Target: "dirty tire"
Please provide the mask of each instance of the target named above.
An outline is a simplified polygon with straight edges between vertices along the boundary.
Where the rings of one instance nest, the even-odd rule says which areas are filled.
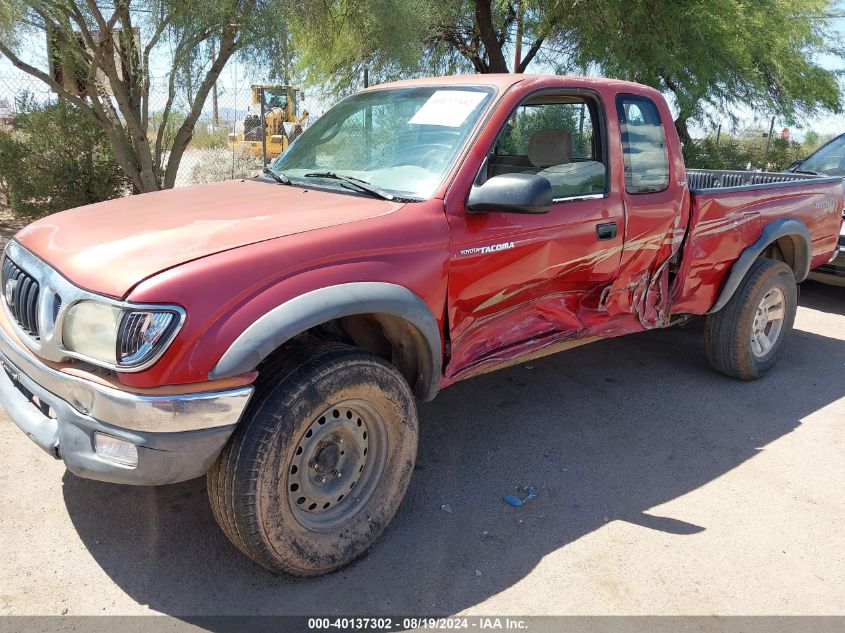
[[[752,266],[728,303],[719,311],[707,316],[705,326],[705,351],[710,364],[721,373],[745,380],[758,379],[775,365],[782,344],[792,329],[797,307],[797,285],[791,268],[782,262],[769,259],[758,259]],[[782,296],[784,313],[780,329],[769,350],[762,354],[755,353],[752,341],[752,334],[758,309],[765,297],[778,293]]]
[[[394,366],[381,358],[346,345],[329,343],[289,351],[261,368],[255,395],[237,429],[206,477],[212,511],[223,532],[243,553],[273,572],[299,576],[316,576],[336,570],[360,557],[382,533],[402,501],[412,475],[417,449],[418,422],[415,402],[406,381]],[[299,503],[290,489],[301,486],[312,491],[311,496],[331,494],[334,505],[326,512],[310,499]],[[352,480],[351,468],[341,474],[342,467],[353,465],[358,472],[360,462],[361,482]],[[343,485],[348,497],[335,502],[339,494],[330,487]],[[302,461],[310,452],[314,457],[307,468]],[[378,418],[378,431],[372,420]]]

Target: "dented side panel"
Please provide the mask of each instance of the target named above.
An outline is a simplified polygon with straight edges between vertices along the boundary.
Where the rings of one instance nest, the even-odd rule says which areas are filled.
[[[446,372],[447,378],[455,378],[471,368],[479,369],[482,364],[497,363],[530,350],[532,342],[555,341],[559,334],[580,338],[607,319],[600,305],[602,291],[616,277],[621,251],[621,236],[609,244],[595,239],[595,223],[622,213],[621,200],[612,208],[606,199],[566,205],[556,205],[547,216],[530,216],[495,214],[468,217],[463,228],[465,239],[452,245],[450,254],[449,317],[452,357]],[[507,244],[508,248],[490,253],[474,250],[483,244]]]
[[[708,190],[691,194],[692,206],[691,229],[684,245],[680,268],[672,290],[672,314],[705,314],[715,304],[723,284],[735,261],[746,248],[758,240],[766,225],[779,218],[792,218],[802,221],[807,227],[812,238],[811,253],[811,268],[824,264],[830,259],[836,246],[841,223],[843,199],[841,182],[816,181],[802,181],[800,186],[774,186],[763,189]]]
[[[466,195],[486,154],[511,111],[532,90],[546,87],[567,88],[565,78],[546,84],[526,86],[505,97],[446,198],[451,237],[449,282],[447,310],[451,353],[445,368],[444,384],[520,360],[595,340],[668,325],[670,265],[681,245],[689,212],[679,141],[671,123],[666,128],[671,174],[669,187],[663,192],[640,195],[625,194],[620,131],[615,110],[616,85],[601,86],[598,90],[605,110],[610,187],[605,198],[560,202],[544,215],[524,215],[504,213],[468,214],[464,206]],[[598,240],[595,225],[614,221],[620,230],[613,240]],[[663,121],[671,121],[671,115],[658,93],[644,89],[659,107]]]

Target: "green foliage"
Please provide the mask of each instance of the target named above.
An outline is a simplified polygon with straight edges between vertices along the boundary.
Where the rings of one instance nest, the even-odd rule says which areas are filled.
[[[706,119],[708,113],[731,115],[731,106],[739,103],[786,118],[811,115],[823,110],[838,112],[843,108],[836,73],[823,69],[816,60],[824,53],[840,55],[835,37],[828,31],[834,7],[833,0],[656,0],[646,2],[608,0],[591,5],[588,18],[574,25],[572,40],[579,65],[597,64],[604,74],[634,80],[674,94],[679,112],[679,132],[685,137],[686,121]]]
[[[579,118],[580,106],[571,104],[542,104],[544,105],[523,107],[519,109],[509,128],[501,138],[497,150],[500,155],[527,155],[530,138],[537,131],[547,129],[559,129],[568,130],[572,136],[574,147],[574,156],[583,158],[588,151],[591,134],[589,129],[590,121],[590,113],[585,111],[586,134],[579,134]]]
[[[216,129],[212,126],[201,124],[196,127],[190,144],[190,148],[205,149],[217,149],[226,148],[228,144],[228,136],[232,127],[222,126],[218,126]]]
[[[16,116],[12,130],[0,130],[0,172],[6,182],[11,210],[16,215],[24,217],[38,217],[66,209],[114,198],[126,194],[129,184],[115,161],[110,145],[103,131],[78,109],[60,102]]]
[[[184,112],[174,111],[165,116],[160,112],[155,112],[150,116],[148,128],[148,137],[151,144],[154,143],[157,135],[161,137],[161,145],[164,149],[172,146],[179,129],[184,124],[186,117]]]
[[[240,59],[246,67],[262,69],[264,78],[269,83],[296,84],[298,47],[294,41],[288,25],[289,10],[285,2],[271,2],[262,8],[262,18],[255,21],[255,31],[252,38],[256,44],[244,48],[240,53]]]
[[[445,75],[465,73],[507,72],[513,69],[513,45],[521,13],[524,69],[535,57],[542,42],[555,42],[544,53],[546,61],[555,62],[568,55],[566,16],[573,12],[584,13],[580,0],[568,0],[560,2],[485,0],[460,0],[449,2],[438,0],[324,0],[316,3],[309,0],[289,0],[288,25],[299,54],[299,66],[309,83],[326,86],[336,94],[344,94],[361,87],[365,67],[371,83],[423,75]]]
[[[300,56],[299,65],[309,84],[326,86],[336,94],[344,94],[361,87],[365,66],[369,72],[371,84],[421,73],[426,66],[433,11],[430,0],[332,0],[314,3],[309,0],[294,0],[289,15],[290,30]]]
[[[674,95],[681,138],[688,142],[687,121],[701,122],[731,114],[735,105],[741,104],[785,118],[807,117],[823,111],[839,112],[843,106],[835,72],[822,69],[817,60],[824,54],[842,57],[837,39],[829,30],[835,0],[605,0],[601,2],[517,0],[347,0],[290,0],[290,26],[309,82],[327,85],[337,94],[359,88],[364,67],[369,68],[371,82],[418,75],[463,72],[506,72],[513,69],[513,49],[520,10],[523,24],[523,60],[531,60],[536,44],[542,52],[536,57],[559,71],[585,70],[644,83]]]
[[[779,137],[774,138],[766,153],[766,130],[756,128],[745,131],[737,136],[722,134],[717,142],[716,136],[712,135],[687,143],[684,147],[684,156],[687,167],[694,168],[737,170],[752,169],[761,169],[771,171],[783,170],[797,160],[805,158],[816,149],[829,139],[812,132],[806,135],[803,142],[785,140]]]
[[[14,26],[25,13],[24,3],[19,0],[0,0],[0,39],[12,41],[14,37]]]

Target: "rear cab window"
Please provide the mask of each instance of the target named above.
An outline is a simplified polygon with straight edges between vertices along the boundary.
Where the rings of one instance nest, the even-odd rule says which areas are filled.
[[[617,98],[617,110],[622,138],[625,187],[628,193],[637,194],[660,192],[667,189],[670,181],[669,158],[665,129],[656,104],[647,97],[639,95],[619,94]]]
[[[515,109],[500,133],[489,157],[487,177],[510,173],[528,173],[538,175],[550,180],[554,201],[591,196],[602,196],[607,192],[608,176],[598,100],[580,93],[553,91],[530,96]]]

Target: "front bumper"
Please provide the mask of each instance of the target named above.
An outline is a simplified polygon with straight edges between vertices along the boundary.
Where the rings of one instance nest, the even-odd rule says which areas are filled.
[[[249,386],[222,391],[152,396],[131,393],[65,373],[42,363],[21,349],[5,330],[0,329],[0,403],[15,423],[39,446],[54,457],[63,460],[70,471],[79,476],[108,482],[143,485],[158,485],[187,480],[205,474],[234,430],[252,394],[253,388]],[[94,448],[94,433],[100,433],[132,443],[137,449],[137,466],[128,466],[103,457]]]

